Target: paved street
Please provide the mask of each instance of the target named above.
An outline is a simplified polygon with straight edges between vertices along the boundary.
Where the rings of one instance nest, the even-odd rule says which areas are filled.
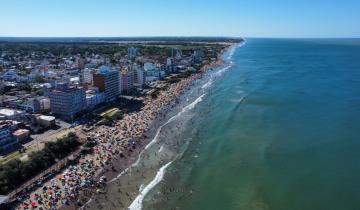
[[[60,120],[56,120],[57,127],[58,126],[60,127],[56,129],[57,130],[52,129],[40,134],[31,135],[31,136],[33,139],[33,140],[23,145],[23,146],[27,148],[32,147],[35,149],[33,150],[41,149],[43,144],[48,141],[52,141],[55,140],[54,135],[58,135],[57,134],[61,135],[71,127],[71,124],[65,122]]]

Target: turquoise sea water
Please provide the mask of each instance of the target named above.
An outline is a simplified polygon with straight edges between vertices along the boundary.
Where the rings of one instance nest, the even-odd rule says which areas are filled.
[[[264,209],[275,210],[345,210],[360,209],[360,40],[352,39],[249,39],[244,46],[236,49],[232,57],[233,65],[202,91],[206,94],[193,110],[194,114],[183,135],[174,138],[185,138],[190,139],[183,154],[168,166],[162,181],[148,193],[143,202],[143,209],[197,209],[216,210],[249,209],[260,210]]]

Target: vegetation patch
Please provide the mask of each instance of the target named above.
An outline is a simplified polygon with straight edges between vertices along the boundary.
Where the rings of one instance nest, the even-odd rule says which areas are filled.
[[[73,133],[69,133],[68,135],[60,139],[55,142],[47,142],[42,150],[30,153],[28,160],[22,162],[19,158],[11,160],[0,166],[0,194],[6,194],[28,180],[37,175],[54,164],[55,164],[57,160],[60,160],[64,158],[72,152],[76,150],[79,146],[81,144],[77,135]]]

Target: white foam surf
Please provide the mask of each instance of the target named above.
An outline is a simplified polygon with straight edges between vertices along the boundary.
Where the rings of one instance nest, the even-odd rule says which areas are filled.
[[[194,101],[190,104],[183,108],[181,112],[178,113],[179,116],[183,113],[192,109],[200,102],[202,101],[202,99],[205,95],[205,93],[200,96]]]
[[[209,87],[210,87],[213,82],[213,80],[211,77],[208,82],[204,84],[204,85],[200,88],[205,89]]]
[[[232,67],[232,63],[229,64],[229,65],[214,73],[215,76],[219,76],[223,75],[224,71],[225,72]]]
[[[162,145],[158,151],[159,154],[161,151],[163,151],[164,147],[164,145]]]
[[[144,184],[141,184],[139,190],[140,193],[144,188],[145,187]]]
[[[117,180],[115,179],[117,179],[129,171],[130,167],[128,167],[125,169],[119,174],[114,178],[109,181],[108,183],[112,183],[113,182]]]
[[[213,84],[214,80],[213,77],[217,77],[220,76],[234,65],[234,62],[231,60],[235,52],[236,48],[243,46],[245,43],[245,39],[241,44],[234,46],[230,48],[228,53],[224,60],[226,61],[226,66],[211,74],[210,77],[209,81],[200,88],[205,89],[209,87]]]
[[[238,99],[230,99],[231,102],[237,103],[241,103],[245,98],[245,96],[242,97]]]
[[[169,120],[158,128],[155,136],[152,140],[151,142],[150,142],[146,145],[144,150],[142,150],[138,158],[135,163],[134,163],[124,170],[117,176],[111,180],[110,179],[109,183],[113,182],[124,174],[128,171],[131,170],[129,169],[136,166],[140,163],[141,159],[142,156],[146,149],[147,149],[157,142],[158,139],[162,128],[174,120],[179,117],[185,112],[190,110],[194,108],[196,105],[197,104],[202,101],[202,98],[206,95],[204,94],[200,95],[195,101],[188,105],[183,108],[182,109],[179,113],[172,117],[168,119]]]
[[[145,150],[152,146],[153,144],[157,142],[159,135],[163,127],[165,126],[176,119],[176,118],[180,117],[183,113],[190,110],[194,108],[197,103],[201,102],[205,94],[203,94],[194,101],[188,105],[183,108],[182,109],[181,111],[174,116],[168,119],[168,121],[158,128],[158,129],[155,136],[152,141],[148,144],[146,145]],[[138,160],[137,163],[139,160],[138,158]],[[135,165],[137,165],[136,163]]]
[[[148,193],[160,182],[162,181],[167,167],[172,163],[172,161],[168,163],[160,168],[155,177],[146,187],[142,189],[140,193],[131,204],[128,208],[130,210],[141,210],[142,208],[142,204],[143,200]]]

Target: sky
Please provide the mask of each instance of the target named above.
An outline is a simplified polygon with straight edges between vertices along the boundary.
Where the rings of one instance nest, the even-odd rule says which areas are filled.
[[[360,37],[360,0],[0,0],[0,36],[41,37],[110,37],[133,36],[220,36],[243,37],[334,37]]]

